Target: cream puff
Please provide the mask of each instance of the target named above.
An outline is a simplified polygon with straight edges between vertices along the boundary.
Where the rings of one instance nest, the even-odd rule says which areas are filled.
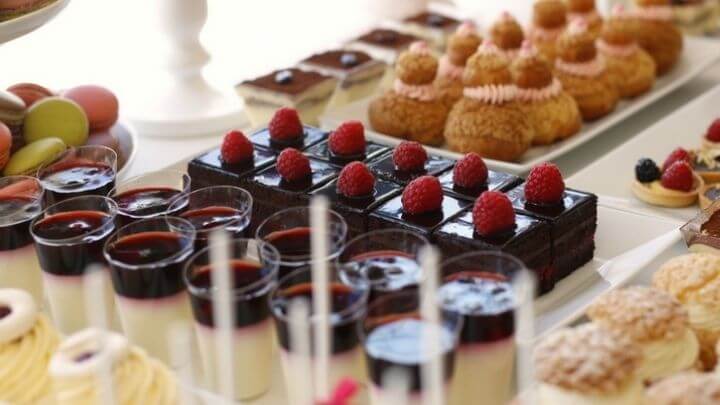
[[[646,381],[654,381],[678,372],[688,370],[695,367],[699,353],[699,343],[689,324],[688,314],[681,304],[665,292],[644,286],[635,286],[623,289],[613,290],[601,296],[587,309],[586,314],[591,321],[604,328],[618,332],[631,339],[643,351],[643,358],[637,374]]]
[[[631,21],[626,17],[623,6],[616,6],[613,11],[613,16],[605,22],[601,36],[597,41],[597,48],[606,60],[607,68],[617,87],[622,98],[633,98],[650,91],[656,80],[656,68],[654,60],[645,50],[639,47],[632,33]]]
[[[587,30],[587,24],[581,20],[573,20],[558,40],[557,45],[558,56],[555,62],[555,74],[563,85],[564,88],[576,101],[584,120],[589,121],[601,118],[612,112],[616,108],[619,98],[619,94],[613,80],[608,71],[604,57],[597,51],[594,38]]]
[[[556,56],[556,41],[565,29],[567,24],[567,8],[565,4],[562,0],[537,0],[533,6],[533,13],[532,22],[528,30],[528,38],[546,60],[552,64]]]
[[[474,24],[470,22],[465,22],[458,28],[456,32],[449,37],[446,54],[440,58],[438,74],[435,83],[436,87],[441,99],[450,107],[458,100],[462,97],[464,87],[462,81],[463,75],[468,58],[473,55],[482,41]]]
[[[40,313],[32,296],[23,290],[15,289],[0,289],[0,403],[25,404],[33,404],[45,399],[50,394],[51,384],[47,369],[50,358],[60,342],[59,334],[50,323],[46,316]]]
[[[518,54],[525,38],[523,28],[513,16],[506,11],[501,13],[499,18],[490,28],[489,38],[499,49],[508,60],[513,60]]]
[[[166,366],[159,361],[149,357],[143,349],[131,346],[127,338],[122,335],[97,329],[86,329],[72,335],[64,340],[50,361],[49,372],[52,380],[55,405],[100,404],[107,393],[102,391],[106,388],[99,376],[105,369],[113,386],[112,395],[118,405],[139,405],[143,404],[172,405],[179,404],[178,388],[175,376]]]
[[[632,19],[632,32],[639,45],[649,53],[656,63],[658,75],[662,75],[670,71],[676,64],[680,57],[683,47],[683,35],[673,22],[673,13],[670,0],[636,0],[637,8],[629,11],[628,18]]]
[[[590,323],[573,328],[561,329],[548,336],[536,347],[534,359],[536,376],[538,381],[535,403],[539,405],[558,405],[562,404],[585,405],[611,404],[616,405],[636,405],[642,403],[643,393],[642,379],[637,375],[642,359],[642,350],[624,335]]]
[[[646,390],[646,396],[645,405],[707,405],[720,403],[720,376],[713,373],[685,372],[667,378],[653,385]]]
[[[546,145],[569,137],[579,132],[582,124],[582,118],[575,100],[564,90],[559,80],[554,77],[550,65],[539,54],[530,42],[526,40],[519,55],[512,64],[511,69],[514,82],[518,88],[517,92],[519,105],[529,118],[533,125],[535,132],[532,144],[539,145]]]
[[[487,40],[468,61],[463,78],[464,86],[463,97],[453,107],[448,117],[445,133],[446,144],[452,150],[462,153],[475,152],[484,157],[507,161],[517,160],[528,150],[534,137],[534,129],[529,119],[523,112],[517,100],[517,88],[513,82],[507,57],[491,41]]]
[[[401,54],[396,65],[396,78],[392,88],[370,103],[368,114],[371,126],[374,130],[384,134],[403,139],[407,139],[429,145],[440,145],[443,141],[443,132],[448,112],[448,108],[440,97],[434,84],[438,68],[438,61],[424,42],[416,42],[406,51]]]
[[[603,20],[596,7],[595,0],[567,0],[568,10],[568,18],[570,21],[577,20],[583,21],[587,24],[589,33],[595,38],[599,36],[602,30]]]
[[[709,253],[692,253],[670,259],[653,276],[652,286],[668,293],[680,302],[688,312],[690,325],[694,331],[700,343],[700,358],[705,368],[709,370],[715,367],[717,357],[715,350],[716,345],[720,336],[720,256]]]

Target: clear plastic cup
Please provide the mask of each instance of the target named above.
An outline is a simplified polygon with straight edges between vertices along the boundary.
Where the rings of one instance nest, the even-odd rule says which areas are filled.
[[[190,192],[191,180],[187,174],[178,171],[164,170],[137,176],[120,183],[107,194],[114,199],[118,205],[120,225],[123,226],[139,220],[165,216],[175,216],[185,207],[176,205],[173,212],[169,209],[175,199],[185,196]]]

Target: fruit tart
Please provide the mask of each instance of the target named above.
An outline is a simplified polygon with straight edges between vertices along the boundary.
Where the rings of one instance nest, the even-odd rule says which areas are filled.
[[[635,179],[632,184],[633,194],[639,199],[652,205],[674,208],[685,207],[695,204],[698,200],[699,193],[705,183],[702,177],[693,171],[691,164],[692,158],[688,152],[680,148],[674,151],[667,159],[663,166],[662,170],[650,159],[644,158],[639,161],[635,168]]]
[[[576,102],[563,88],[561,82],[554,77],[550,66],[529,41],[525,41],[522,50],[511,66],[514,82],[517,87],[518,102],[534,126],[535,134],[533,141],[533,145],[546,145],[569,137],[579,132],[582,124],[582,118]]]

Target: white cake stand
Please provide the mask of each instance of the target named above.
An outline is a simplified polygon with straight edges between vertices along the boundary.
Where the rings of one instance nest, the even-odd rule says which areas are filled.
[[[240,98],[235,94],[232,88],[220,90],[210,85],[202,75],[202,70],[210,60],[210,56],[199,41],[199,36],[207,18],[207,0],[153,0],[156,5],[154,23],[165,35],[167,42],[162,67],[159,72],[146,72],[153,77],[129,95],[128,117],[142,136],[180,137],[216,135],[229,129],[246,125],[247,121]]]
[[[53,3],[36,11],[27,14],[4,22],[0,22],[0,45],[25,35],[46,24],[60,13],[68,4],[71,0],[57,0]]]

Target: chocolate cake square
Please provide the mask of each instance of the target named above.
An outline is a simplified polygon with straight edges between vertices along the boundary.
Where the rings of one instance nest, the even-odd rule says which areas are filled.
[[[451,170],[439,176],[439,180],[443,188],[453,195],[464,199],[468,199],[474,201],[483,191],[495,191],[506,192],[511,189],[522,183],[522,179],[514,175],[507,173],[488,170],[488,178],[486,184],[481,187],[474,189],[469,189],[455,185],[453,179],[453,171]]]
[[[449,170],[454,166],[454,161],[446,158],[434,155],[429,155],[423,170],[415,172],[410,172],[398,170],[393,160],[392,154],[388,154],[370,165],[370,169],[380,177],[387,179],[402,185],[406,185],[415,179],[424,175],[431,175],[436,176]]]
[[[367,142],[365,153],[361,155],[349,156],[344,156],[336,155],[330,151],[328,142],[321,142],[307,149],[306,153],[313,157],[330,163],[337,166],[343,167],[349,163],[355,161],[362,161],[367,163],[388,152],[391,149],[383,145],[372,142]]]
[[[245,164],[238,164],[232,165],[222,162],[220,147],[205,153],[194,159],[188,165],[188,173],[192,180],[191,184],[193,189],[197,189],[209,186],[225,185],[234,186],[241,186],[242,179],[250,175],[271,165],[276,158],[274,153],[265,149],[256,147],[254,150],[254,160]]]
[[[444,193],[444,196],[441,210],[434,212],[415,215],[404,213],[401,198],[401,194],[380,205],[372,211],[368,219],[368,231],[395,228],[405,229],[417,232],[430,239],[434,230],[457,215],[465,208],[469,206],[470,202]]]
[[[548,221],[521,214],[516,214],[516,226],[512,230],[490,237],[479,236],[475,231],[471,209],[467,209],[462,214],[447,222],[433,233],[433,239],[445,258],[451,258],[468,252],[485,251],[500,251],[515,256],[537,275],[540,294],[549,291],[553,288],[556,281],[552,269],[552,260],[551,227]]]
[[[377,179],[374,194],[368,197],[349,198],[339,193],[337,189],[337,180],[334,180],[326,185],[312,192],[311,195],[322,195],[326,196],[332,205],[332,209],[339,213],[347,222],[349,230],[349,238],[352,238],[368,231],[368,214],[379,205],[391,198],[400,194],[402,190],[400,186],[392,182],[382,179]]]
[[[295,182],[288,182],[282,179],[275,165],[258,172],[251,176],[244,178],[242,187],[246,188],[253,197],[253,216],[251,222],[252,231],[269,216],[278,211],[290,207],[307,205],[309,198],[309,193],[331,181],[340,173],[338,168],[325,162],[310,158],[311,176],[306,179]]]
[[[558,281],[589,262],[593,258],[595,246],[594,238],[597,225],[597,196],[591,194],[569,189],[566,190],[561,203],[551,206],[541,206],[527,202],[524,192],[525,182],[507,193],[518,212],[548,221],[551,226],[551,234],[553,246],[553,265],[556,270]]]
[[[348,45],[348,48],[368,53],[373,57],[383,61],[390,65],[394,65],[395,61],[401,52],[409,48],[412,43],[421,39],[417,36],[390,29],[378,28],[364,34],[351,41]]]
[[[304,126],[304,133],[303,137],[294,142],[281,143],[275,141],[270,138],[269,130],[265,128],[254,133],[249,137],[250,141],[255,145],[278,154],[284,149],[290,147],[300,150],[304,150],[318,143],[326,140],[328,136],[328,133],[315,127],[308,126]]]

